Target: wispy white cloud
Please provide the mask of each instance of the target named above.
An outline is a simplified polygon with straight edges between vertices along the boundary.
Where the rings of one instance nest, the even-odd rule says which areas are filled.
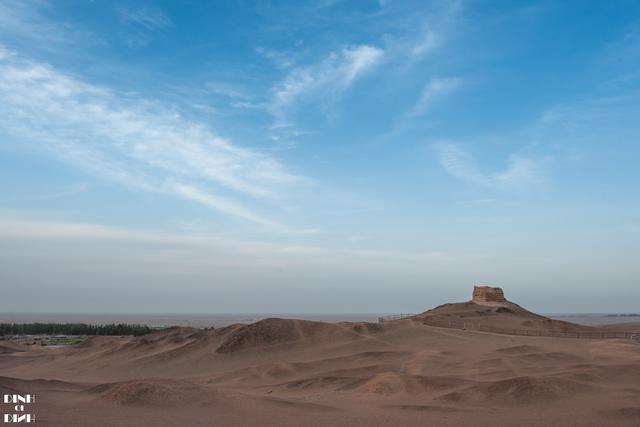
[[[444,96],[453,92],[463,84],[463,79],[456,77],[449,77],[445,78],[433,78],[423,87],[420,96],[411,110],[406,115],[407,118],[414,118],[423,115],[433,108],[433,104]]]
[[[263,225],[272,224],[239,201],[232,201],[230,197],[248,197],[252,200],[279,198],[287,186],[300,182],[302,178],[288,173],[277,159],[257,151],[241,147],[212,133],[205,125],[182,118],[178,113],[150,100],[127,97],[108,89],[87,83],[44,64],[27,61],[14,55],[5,54],[0,61],[0,131],[11,137],[4,140],[34,145],[91,173],[108,178],[128,186],[185,197],[217,211]]]
[[[169,17],[158,8],[145,7],[143,8],[122,8],[118,9],[118,18],[125,28],[121,33],[122,40],[131,47],[142,47],[148,44],[152,39],[154,33],[165,30],[173,26],[173,24]]]
[[[300,55],[300,53],[296,51],[281,51],[273,49],[269,49],[264,47],[257,47],[256,52],[265,58],[272,62],[278,67],[284,69],[288,68],[294,65],[297,59]]]
[[[275,127],[282,127],[291,125],[288,118],[289,111],[297,105],[311,102],[315,100],[331,97],[335,98],[351,86],[356,79],[364,74],[378,64],[384,55],[384,50],[368,45],[343,47],[340,52],[331,54],[321,62],[308,66],[294,68],[281,83],[277,84],[273,90],[273,97],[267,108],[276,119]]]
[[[25,41],[37,42],[38,49],[53,51],[63,46],[67,49],[69,44],[77,44],[97,41],[95,35],[71,22],[55,21],[47,17],[55,6],[52,2],[44,1],[37,1],[26,2],[18,0],[2,0],[0,4],[0,38],[15,39]]]
[[[487,199],[477,199],[470,201],[474,204],[479,205],[487,205],[495,203],[498,200],[490,198],[485,198]]]
[[[427,58],[444,45],[449,34],[455,26],[456,21],[463,9],[462,2],[458,1],[450,1],[439,7],[434,11],[425,15],[422,19],[422,23],[415,27],[408,38],[408,43],[400,46],[408,59],[408,65],[413,65]]]
[[[230,99],[235,99],[246,100],[251,98],[248,90],[244,87],[240,85],[221,81],[212,81],[205,84],[204,89],[211,94],[218,95],[226,97]]]
[[[172,21],[160,9],[147,7],[138,9],[130,8],[122,8],[118,10],[118,16],[120,21],[124,24],[140,26],[150,31],[155,31],[173,26]]]
[[[432,51],[438,46],[439,42],[439,36],[432,29],[427,29],[424,33],[421,39],[418,40],[411,50],[411,57],[415,60],[422,58]]]
[[[0,198],[0,203],[9,201],[13,202],[42,200],[54,199],[74,196],[86,192],[90,186],[86,183],[78,183],[70,186],[64,189],[57,191],[49,193],[35,194],[30,194],[22,195],[18,197],[7,198]]]
[[[346,238],[346,240],[350,243],[359,243],[370,239],[370,237],[365,235],[351,235]]]
[[[176,183],[172,185],[172,189],[178,194],[186,198],[194,201],[218,211],[226,213],[249,221],[267,226],[271,228],[276,228],[279,226],[272,222],[244,207],[225,198],[212,194],[210,194],[195,187],[188,185]]]
[[[353,258],[394,259],[404,262],[416,262],[430,260],[445,260],[449,258],[448,254],[439,251],[423,252],[408,252],[370,249],[348,249],[336,247],[263,243],[230,239],[208,233],[174,233],[163,231],[145,230],[90,223],[48,221],[35,219],[19,219],[0,215],[0,240],[13,239],[23,240],[102,241],[165,243],[194,246],[203,246],[223,248],[227,257],[234,254],[241,254],[245,256],[280,256],[293,257],[297,256],[322,263],[330,258],[343,263],[345,255]],[[354,241],[364,240],[359,235]],[[312,258],[317,255],[322,258]]]
[[[177,236],[170,237],[166,234],[159,234],[151,232],[117,227],[106,225],[85,223],[62,222],[20,219],[3,217],[0,220],[0,237],[4,238],[31,239],[65,239],[69,240],[82,239],[106,240],[144,241],[153,242],[174,240]],[[188,240],[188,236],[183,236],[184,241]]]
[[[477,165],[471,155],[458,144],[446,142],[439,142],[435,146],[440,164],[450,175],[470,185],[507,190],[519,190],[538,187],[544,182],[544,168],[541,161],[518,154],[512,154],[509,158],[507,167],[502,170],[491,172],[483,172]]]
[[[16,55],[14,53],[1,44],[0,45],[0,60],[2,60],[14,55]]]
[[[449,77],[443,78],[431,78],[423,87],[418,98],[413,105],[396,117],[392,128],[387,132],[379,135],[373,142],[374,145],[390,140],[410,125],[414,124],[415,119],[423,117],[434,110],[435,105],[446,96],[452,93],[464,84],[464,79],[457,77]]]
[[[493,174],[491,177],[499,186],[507,188],[522,188],[534,186],[539,186],[543,181],[543,166],[537,161],[531,158],[513,154],[509,158],[508,167],[504,170]]]

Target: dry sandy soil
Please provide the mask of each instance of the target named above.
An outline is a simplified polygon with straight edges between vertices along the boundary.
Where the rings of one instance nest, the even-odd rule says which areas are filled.
[[[213,330],[173,328],[141,337],[92,337],[80,345],[58,349],[23,347],[4,342],[0,346],[0,393],[31,393],[37,395],[31,411],[37,415],[36,425],[75,426],[308,426],[405,426],[414,425],[455,426],[640,426],[640,344],[630,340],[524,337],[425,326],[425,319],[459,319],[504,327],[561,331],[598,330],[594,328],[544,318],[517,307],[509,310],[466,303],[445,305],[412,318],[380,324],[364,323],[330,323],[285,319],[268,319],[247,325],[240,324]]]

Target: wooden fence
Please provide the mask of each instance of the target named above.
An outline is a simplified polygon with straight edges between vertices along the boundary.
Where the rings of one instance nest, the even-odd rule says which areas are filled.
[[[412,317],[416,314],[410,313],[405,313],[401,314],[397,314],[382,316],[378,317],[378,323],[382,323],[390,321],[405,319],[406,318]]]

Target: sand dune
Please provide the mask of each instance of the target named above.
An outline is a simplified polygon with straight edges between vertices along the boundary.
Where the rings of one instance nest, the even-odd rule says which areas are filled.
[[[638,425],[640,402],[640,344],[626,339],[586,339],[516,336],[430,326],[424,318],[451,319],[550,330],[577,330],[585,327],[547,319],[510,303],[505,306],[484,306],[468,302],[441,306],[409,319],[378,324],[356,323],[332,323],[270,318],[251,324],[215,329],[170,328],[141,337],[93,337],[78,346],[52,349],[3,344],[0,350],[0,391],[38,394],[37,419],[41,425],[210,425],[210,419],[217,425],[543,425]]]
[[[356,328],[349,328],[334,324],[311,321],[271,318],[237,328],[230,333],[216,351],[220,353],[228,353],[261,347],[269,346],[271,350],[275,350],[278,345],[283,344],[291,345],[296,344],[312,345],[316,343],[329,341],[334,342],[356,339],[360,336]]]
[[[93,395],[99,399],[127,405],[157,405],[161,406],[170,405],[174,406],[179,405],[194,405],[206,402],[212,398],[211,393],[202,387],[190,382],[182,380],[175,380],[155,378],[150,379],[129,381],[100,384],[85,391],[86,394]]]
[[[570,332],[587,332],[598,331],[599,328],[588,326],[580,325],[560,320],[551,319],[531,312],[513,303],[509,302],[502,306],[486,306],[478,305],[472,302],[450,303],[439,306],[416,316],[417,319],[428,321],[432,320],[443,322],[461,322],[506,328],[537,331]]]
[[[24,347],[23,349],[22,346],[8,342],[4,342],[6,343],[0,344],[0,355],[5,354],[11,354],[19,352],[24,351]]]
[[[565,378],[520,376],[502,380],[474,385],[459,391],[443,395],[437,399],[452,402],[469,402],[492,403],[500,405],[508,405],[512,403],[534,403],[548,401],[556,401],[562,398],[574,397],[581,394],[596,391],[592,386]]]

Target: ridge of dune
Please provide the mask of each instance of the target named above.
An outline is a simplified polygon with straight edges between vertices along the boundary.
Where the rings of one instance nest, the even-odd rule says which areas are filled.
[[[472,385],[463,389],[440,396],[438,400],[453,402],[470,402],[483,403],[492,402],[500,404],[507,404],[511,403],[526,404],[553,401],[563,398],[568,398],[596,391],[596,387],[572,379],[555,377],[551,376],[547,377],[519,376],[496,381],[488,382]]]
[[[144,379],[99,384],[84,391],[86,394],[95,396],[98,400],[104,400],[124,405],[174,405],[195,404],[207,400],[209,394],[207,390],[200,386],[185,380],[180,380],[156,378],[148,378]]]
[[[17,392],[21,393],[46,390],[71,390],[79,388],[79,386],[73,383],[63,381],[39,378],[35,379],[23,379],[12,377],[0,376],[0,390],[11,390],[13,393]]]
[[[243,350],[268,346],[275,346],[281,344],[291,344],[296,342],[313,340],[320,343],[330,341],[334,342],[349,339],[357,339],[362,336],[357,332],[336,324],[313,321],[294,319],[269,318],[248,325],[244,325],[232,331],[215,352],[222,354],[235,352]]]
[[[14,344],[9,342],[5,342],[5,343],[0,344],[0,355],[10,354],[24,352],[25,350],[23,347],[18,344]]]

